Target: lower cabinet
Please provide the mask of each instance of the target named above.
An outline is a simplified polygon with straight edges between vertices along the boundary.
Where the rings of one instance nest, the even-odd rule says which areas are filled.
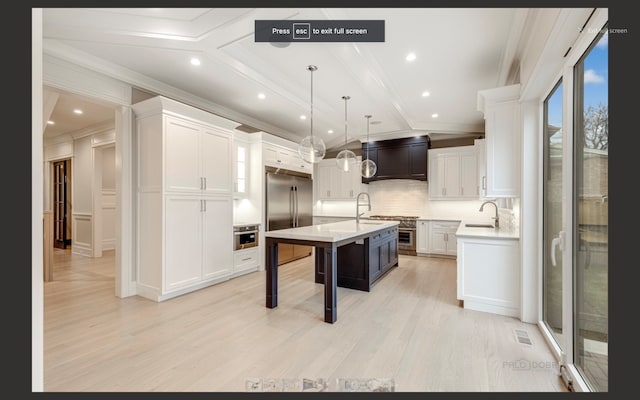
[[[497,239],[473,237],[460,237],[458,244],[457,271],[457,298],[463,301],[464,308],[504,315],[514,317],[520,317],[520,299],[521,295],[520,252],[519,240]]]
[[[156,194],[140,194],[138,244],[139,242],[138,265],[137,294],[159,302],[230,278],[234,268],[232,218],[233,205],[231,195],[212,196],[164,195],[164,211],[162,207],[162,195]],[[164,224],[158,221],[164,213]]]
[[[398,229],[395,227],[377,232],[359,242],[353,243],[339,247],[337,253],[337,286],[360,290],[369,291],[375,282],[394,266],[398,265]],[[324,264],[325,260],[323,251],[316,251],[315,283],[324,283]]]
[[[258,270],[260,265],[259,258],[259,248],[257,247],[250,248],[241,250],[236,250],[233,255],[234,259],[233,266],[233,276],[237,276],[241,275]]]
[[[429,225],[430,221],[426,220],[418,220],[416,226],[416,252],[419,254],[425,254],[429,253]]]
[[[429,254],[456,256],[457,254],[457,242],[456,233],[459,223],[458,221],[431,221],[429,228]]]

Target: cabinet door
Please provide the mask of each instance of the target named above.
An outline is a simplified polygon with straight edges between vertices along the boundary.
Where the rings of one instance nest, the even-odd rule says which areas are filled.
[[[361,178],[359,165],[358,163],[358,167],[346,172],[338,170],[341,184],[340,189],[340,197],[346,199],[356,199],[358,194],[361,183]],[[361,157],[357,157],[359,163],[361,161]]]
[[[429,251],[428,243],[429,243],[428,239],[429,233],[429,221],[417,221],[417,229],[416,238],[417,236],[416,251],[419,253],[428,253]]]
[[[477,179],[479,190],[479,198],[482,199],[486,198],[486,144],[485,139],[476,139],[474,142],[474,147],[476,148],[477,156]]]
[[[233,270],[233,219],[232,221],[233,210],[232,199],[227,196],[222,197],[213,197],[202,200],[204,204],[203,217],[204,222],[203,227],[203,258],[202,271],[203,279],[211,279],[218,278],[230,275]]]
[[[476,154],[472,152],[468,152],[460,155],[460,196],[466,198],[472,198],[477,199],[479,196],[479,187],[477,179],[477,158]]]
[[[455,234],[455,230],[450,230],[452,231],[447,232],[446,236],[447,248],[446,254],[451,255],[457,255],[457,238]]]
[[[460,157],[457,155],[448,155],[444,157],[444,197],[460,197]]]
[[[507,102],[495,104],[487,107],[486,124],[486,146],[487,168],[487,196],[504,197],[512,197],[519,196],[520,168],[520,149],[519,104],[516,100]]]
[[[430,246],[430,253],[437,254],[447,254],[446,230],[437,228],[433,228],[431,232],[429,244]]]
[[[165,138],[166,142],[165,161],[165,183],[167,191],[182,192],[201,192],[202,188],[202,177],[200,167],[200,127],[177,118],[167,116],[165,120],[166,124]]]
[[[265,164],[274,165],[278,165],[279,163],[278,152],[277,148],[266,144],[263,144],[263,163]],[[281,159],[280,162],[281,164]]]
[[[318,193],[317,195],[318,199],[331,200],[343,199],[342,190],[342,181],[344,172],[338,169],[334,159],[329,159],[318,164],[318,174],[317,178],[318,182]]]
[[[231,193],[232,189],[232,143],[232,137],[230,133],[209,128],[205,128],[202,132],[201,148],[202,160],[202,177],[204,178],[203,187],[205,193],[210,194],[224,194]]]
[[[369,260],[369,266],[370,282],[373,282],[381,273],[381,248],[379,244],[370,247]]]
[[[410,146],[409,149],[410,160],[409,161],[409,176],[414,177],[426,178],[427,160],[427,153],[428,151],[426,142],[423,144],[415,144]]]
[[[189,197],[179,197],[167,196],[165,204],[165,240],[164,247],[165,255],[164,292],[184,287],[201,281],[202,273],[202,221],[203,207],[200,199]]]
[[[439,199],[444,198],[445,169],[445,158],[440,155],[435,155],[430,157],[429,176],[428,186],[429,196],[430,199]]]
[[[278,151],[278,158],[276,161],[280,164],[287,166],[295,165],[295,160],[293,157],[293,151],[288,149],[286,149],[278,148],[277,153]]]

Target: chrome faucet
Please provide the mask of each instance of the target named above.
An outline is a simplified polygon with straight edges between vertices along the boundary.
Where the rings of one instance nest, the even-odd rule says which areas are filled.
[[[498,211],[498,207],[496,203],[492,201],[485,201],[480,207],[479,211],[481,211],[482,212],[485,205],[486,204],[493,204],[495,207],[495,217],[493,217],[491,218],[495,219],[495,224],[494,228],[499,228],[499,222]]]
[[[368,211],[371,211],[371,203],[369,194],[366,192],[361,192],[357,194],[356,215],[356,222],[359,223],[360,216],[365,214],[359,212],[359,207],[362,205],[366,205],[368,207]],[[360,196],[365,194],[366,198],[366,203],[361,205],[360,201]]]

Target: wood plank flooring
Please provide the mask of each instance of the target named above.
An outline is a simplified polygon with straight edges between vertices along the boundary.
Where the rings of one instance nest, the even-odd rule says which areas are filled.
[[[338,287],[338,321],[334,324],[323,323],[323,285],[313,283],[312,256],[282,266],[279,275],[279,306],[273,310],[265,307],[265,272],[257,272],[160,303],[137,297],[119,299],[114,296],[114,251],[105,252],[101,259],[92,259],[70,254],[69,250],[55,250],[53,281],[45,283],[44,340],[45,391],[246,391],[247,379],[327,378],[331,389],[338,378],[394,378],[396,391],[564,391],[554,360],[537,327],[512,318],[462,309],[455,298],[456,274],[455,260],[400,256],[400,267],[395,268],[368,293]],[[528,330],[534,346],[516,343],[513,328]],[[522,369],[523,361],[531,367]]]

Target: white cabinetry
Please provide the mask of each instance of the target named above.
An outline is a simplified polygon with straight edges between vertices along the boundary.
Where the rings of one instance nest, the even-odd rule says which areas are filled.
[[[355,200],[358,194],[361,190],[361,177],[359,168],[354,168],[346,173],[337,167],[336,161],[333,157],[332,159],[324,159],[317,164],[316,175],[317,186],[316,187],[317,199],[322,200]],[[357,157],[359,163],[362,157]]]
[[[231,186],[231,169],[230,158],[232,146],[232,137],[229,132],[216,127],[193,123],[185,119],[169,115],[164,115],[164,127],[166,143],[165,164],[166,191],[183,193],[187,192],[208,194],[229,193]]]
[[[520,197],[520,159],[521,125],[519,97],[520,93],[520,84],[514,85],[485,90],[478,92],[478,110],[484,112],[485,124],[486,156],[486,197]]]
[[[136,114],[137,190],[137,294],[159,301],[198,289],[229,278],[233,270],[232,137],[232,130],[235,123],[183,104],[158,96],[131,106]]]
[[[300,157],[296,149],[269,143],[263,143],[263,162],[265,165],[293,170],[312,174],[313,169],[313,165],[305,162]]]
[[[418,220],[416,227],[416,252],[420,254],[425,254],[429,253],[429,225],[430,221],[426,220]]]
[[[487,198],[486,171],[486,139],[475,139],[474,142],[474,146],[476,149],[478,159],[477,162],[477,180],[479,188],[479,199],[483,199]]]
[[[464,301],[464,308],[516,317],[520,317],[520,259],[519,240],[497,239],[461,236],[458,241],[457,274],[457,298]]]
[[[260,265],[259,254],[259,247],[254,247],[248,249],[238,250],[234,252],[234,269],[233,273],[235,277],[236,276],[244,274],[250,272],[258,270]]]
[[[457,256],[457,242],[456,233],[459,223],[458,221],[430,221],[429,228],[429,253],[432,254],[453,256]]]
[[[432,200],[452,200],[477,199],[479,194],[479,187],[477,179],[477,154],[474,146],[461,146],[429,150],[429,198]]]

